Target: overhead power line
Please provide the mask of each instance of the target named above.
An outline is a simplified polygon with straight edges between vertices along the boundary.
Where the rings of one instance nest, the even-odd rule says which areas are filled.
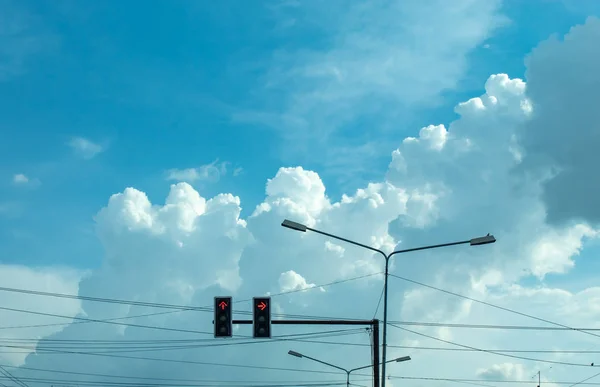
[[[171,309],[178,311],[192,311],[213,312],[213,306],[195,306],[161,303],[137,301],[102,297],[95,297],[52,292],[38,291],[34,290],[5,287],[0,287],[0,291],[59,298],[83,300],[87,301],[127,305],[145,307]],[[380,272],[372,273],[331,282],[324,284],[312,286],[304,289],[295,289],[278,293],[270,294],[271,297],[287,295],[294,293],[307,291],[318,288],[326,287],[375,276],[383,273]],[[252,297],[247,299],[234,301],[234,303],[239,303],[252,301]],[[233,313],[244,314],[251,314],[251,312],[243,311],[236,311]]]
[[[0,326],[0,330],[7,329],[16,329],[33,328],[53,326],[62,326],[74,324],[97,323],[110,323],[121,320],[172,314],[191,310],[207,312],[213,312],[212,306],[199,307],[170,304],[135,301],[65,294],[4,287],[0,287],[0,291],[21,293],[33,295],[84,300],[109,303],[160,308],[166,308],[171,310],[144,314],[111,318],[95,319],[87,319],[80,317],[54,315],[54,317],[73,319],[77,320],[72,322],[10,326]],[[297,289],[276,293],[269,295],[272,297],[287,295],[295,293],[309,291],[313,289],[326,287],[376,276],[383,273],[377,272],[349,278],[313,286],[305,289]],[[317,316],[294,315],[278,314],[272,314],[277,317],[283,317],[303,319],[327,319],[334,320],[340,318]],[[250,302],[252,299],[236,300],[234,303]],[[244,311],[234,313],[249,315],[251,312]],[[20,311],[14,308],[13,311]]]
[[[328,371],[306,370],[301,370],[294,368],[286,368],[241,364],[222,363],[214,362],[208,362],[178,359],[169,359],[140,356],[123,355],[99,353],[91,353],[78,351],[56,350],[50,350],[44,351],[44,353],[49,352],[79,355],[104,357],[109,358],[114,358],[132,360],[139,360],[161,362],[167,363],[182,364],[197,365],[230,368],[238,368],[264,370],[290,372],[322,374],[328,374],[345,375],[340,372]]]
[[[390,326],[424,337],[426,337],[438,341],[457,346],[464,348],[470,349],[475,351],[493,354],[500,356],[513,358],[522,360],[526,360],[540,362],[552,364],[556,364],[572,366],[587,367],[600,367],[600,365],[595,365],[592,363],[585,364],[583,363],[574,363],[568,362],[547,360],[514,355],[506,353],[499,352],[492,350],[488,350],[474,347],[442,339],[429,335],[398,326],[399,325],[390,324]]]
[[[226,383],[233,383],[237,382],[242,383],[282,383],[286,382],[291,383],[296,383],[288,379],[284,381],[272,380],[267,381],[261,380],[247,380],[243,381],[221,380],[184,379],[178,378],[170,378],[150,377],[127,375],[93,373],[59,370],[21,366],[13,366],[1,365],[5,367],[31,371],[70,375],[93,376],[116,379],[146,380],[180,382],[215,383],[213,382]],[[330,380],[312,380],[311,383],[324,383],[331,382]]]
[[[120,386],[143,387],[147,386],[154,387],[221,387],[224,385],[218,381],[195,383],[177,383],[173,384],[161,383],[149,383],[119,382],[103,380],[59,380],[36,378],[22,378],[30,382],[50,384],[65,384],[77,386]],[[244,387],[312,387],[341,386],[346,385],[346,382],[330,381],[318,383],[301,381],[297,382],[289,382],[271,383],[267,382],[249,383],[241,380],[239,385]],[[229,381],[229,385],[237,385],[239,384],[232,384]]]
[[[554,326],[553,327],[539,326],[513,325],[483,324],[451,323],[425,322],[397,321],[388,321],[389,324],[420,326],[439,327],[457,328],[480,329],[518,330],[535,330],[542,331],[546,330],[551,331],[570,331],[574,330],[581,331],[600,331],[600,328],[570,328]]]
[[[391,276],[402,280],[408,282],[415,284],[451,295],[484,305],[532,319],[543,322],[570,330],[577,331],[589,335],[593,336],[600,337],[600,334],[596,334],[592,332],[575,328],[559,323],[546,319],[535,316],[497,305],[453,292],[430,285],[393,274],[388,274]]]
[[[531,385],[533,381],[529,380],[520,380],[498,379],[482,379],[460,378],[452,378],[430,377],[422,377],[400,376],[395,376],[391,375],[387,377],[392,380],[396,379],[425,381],[438,382],[459,382],[476,383],[515,384],[526,384]],[[567,381],[545,381],[548,383],[559,385],[571,385],[577,382]],[[600,385],[600,383],[587,383],[583,382],[582,385],[589,385],[596,386]]]
[[[511,349],[481,349],[484,351],[490,351],[502,353],[537,353],[560,354],[596,354],[600,353],[600,351],[596,350],[533,350]],[[481,352],[480,349],[460,348],[429,347],[421,346],[409,346],[391,345],[387,346],[391,348],[405,349],[428,350],[440,351],[463,352]],[[364,345],[362,344],[354,344],[348,343],[348,345]]]
[[[85,354],[95,354],[153,352],[172,350],[183,350],[218,347],[233,346],[255,345],[286,341],[303,342],[311,342],[310,340],[302,339],[301,337],[321,338],[322,337],[335,337],[353,335],[364,333],[364,331],[359,329],[350,329],[343,331],[334,331],[322,333],[317,332],[306,334],[296,334],[285,336],[274,336],[270,341],[259,341],[255,340],[245,341],[238,341],[228,340],[225,342],[216,340],[211,343],[172,346],[141,346],[137,347],[117,346],[104,346],[102,347],[84,344],[79,346],[58,345],[49,346],[47,345],[34,345],[26,346],[22,345],[0,344],[0,347],[28,350],[15,352],[7,351],[2,351],[1,353],[27,353],[33,351],[39,354],[54,353],[62,353],[67,350],[85,350]]]
[[[6,378],[11,381],[17,384],[22,387],[30,387],[20,379],[15,377],[11,373],[4,369],[4,367],[0,366],[0,374],[5,375]]]

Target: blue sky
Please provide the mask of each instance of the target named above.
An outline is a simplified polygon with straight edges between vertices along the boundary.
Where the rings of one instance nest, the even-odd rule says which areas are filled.
[[[600,2],[593,0],[475,0],[382,1],[155,1],[0,1],[0,277],[23,288],[43,284],[46,291],[179,303],[206,303],[217,291],[245,298],[261,293],[305,288],[380,269],[380,262],[365,254],[310,236],[285,235],[277,224],[287,216],[388,249],[440,242],[492,232],[500,239],[494,250],[455,250],[398,262],[395,268],[412,278],[563,321],[580,311],[573,324],[590,324],[597,308],[598,235],[593,178],[576,184],[593,163],[597,112],[590,104],[599,76],[593,72],[596,25],[591,17],[600,15]],[[394,319],[500,323],[507,317],[469,307],[398,283],[391,298],[398,304]],[[287,313],[328,314],[327,305],[337,305],[336,316],[352,313],[355,305],[344,300],[346,292],[368,304],[379,298],[381,282],[375,282],[290,297],[277,306]],[[506,379],[524,378],[541,364],[535,362],[507,363],[473,359],[472,376],[502,373]],[[134,312],[55,302],[48,310],[97,317]],[[34,337],[78,338],[76,325],[62,330],[30,331]],[[522,338],[494,338],[480,338],[490,346],[525,343],[537,349],[542,345]],[[195,326],[193,318],[153,321],[153,325]],[[24,362],[52,367],[69,364],[33,357]],[[566,126],[578,129],[578,136],[563,137]],[[441,303],[436,310],[422,310],[422,305]],[[583,343],[556,342],[558,348]],[[578,198],[571,200],[571,187],[577,187]],[[456,333],[456,340],[476,339]],[[116,332],[97,332],[111,339]],[[113,363],[96,366],[112,370]],[[230,357],[244,359],[244,351]]]
[[[264,198],[263,184],[281,165],[300,165],[319,171],[332,198],[357,188],[370,179],[381,177],[391,151],[403,137],[430,123],[447,123],[455,117],[449,107],[480,91],[489,73],[504,72],[514,77],[524,76],[524,56],[540,41],[553,34],[565,34],[572,25],[583,22],[588,15],[600,10],[593,2],[578,2],[575,10],[558,1],[506,2],[500,7],[510,20],[480,46],[467,53],[468,63],[455,88],[440,91],[441,99],[435,105],[419,104],[413,108],[397,106],[394,112],[365,113],[326,141],[339,151],[354,153],[363,141],[385,141],[385,145],[353,156],[359,165],[374,166],[348,177],[318,153],[300,153],[287,149],[294,146],[280,132],[294,129],[273,129],[262,123],[240,122],[234,119],[237,112],[252,110],[282,113],[277,95],[297,86],[285,83],[279,91],[265,90],[265,80],[274,60],[273,53],[279,50],[317,50],[331,46],[331,32],[316,21],[311,23],[317,3],[308,1],[306,11],[272,2],[230,2],[221,4],[179,1],[147,7],[141,2],[96,2],[83,5],[79,2],[8,2],[4,5],[13,21],[25,20],[27,24],[13,36],[3,37],[10,44],[30,46],[18,53],[7,52],[8,63],[5,78],[0,87],[4,107],[0,122],[4,133],[1,154],[5,189],[1,199],[28,207],[18,218],[3,218],[2,253],[11,262],[53,262],[86,266],[87,257],[98,257],[98,244],[82,232],[90,228],[92,214],[105,203],[108,196],[128,186],[138,187],[157,200],[165,195],[164,171],[173,168],[192,168],[218,160],[228,162],[230,171],[241,167],[244,172],[234,178],[230,172],[216,184],[199,184],[203,196],[233,191],[242,196],[245,215]],[[85,138],[107,149],[93,159],[80,164],[66,145],[74,137]],[[26,192],[9,187],[10,178],[17,171],[43,179],[44,191]],[[36,242],[25,244],[10,231],[34,233]],[[68,241],[74,250],[71,254],[60,249]],[[293,27],[285,28],[285,19],[298,20]]]

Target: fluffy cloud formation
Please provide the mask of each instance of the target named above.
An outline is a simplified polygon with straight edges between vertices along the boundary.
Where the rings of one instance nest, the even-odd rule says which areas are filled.
[[[68,144],[73,150],[75,154],[84,159],[88,160],[93,158],[105,150],[106,147],[99,144],[95,143],[88,139],[81,137],[75,137],[69,141]]]
[[[560,224],[581,220],[598,224],[600,220],[600,179],[596,178],[598,161],[596,150],[600,147],[600,112],[593,103],[600,81],[600,74],[594,70],[600,67],[600,52],[589,48],[600,39],[600,18],[591,18],[583,25],[574,27],[563,39],[553,38],[540,44],[527,59],[528,94],[534,102],[535,114],[519,133],[520,141],[527,155],[522,166],[526,172],[547,175],[543,185],[543,196],[549,223]]]
[[[542,325],[541,321],[482,304],[476,299],[570,326],[597,327],[600,315],[600,288],[551,285],[541,282],[551,275],[564,275],[574,268],[574,258],[585,246],[586,238],[598,237],[596,226],[584,222],[559,225],[546,223],[546,175],[516,173],[533,153],[520,139],[532,120],[538,119],[537,102],[524,81],[498,73],[487,80],[484,94],[456,106],[459,118],[450,124],[428,126],[403,141],[394,152],[384,181],[372,183],[336,201],[327,196],[325,185],[317,173],[300,167],[280,169],[267,183],[265,199],[247,219],[240,219],[241,199],[228,193],[205,199],[187,183],[173,184],[163,205],[150,202],[146,194],[132,187],[112,196],[96,217],[97,231],[106,253],[102,266],[80,282],[81,295],[198,307],[187,311],[112,302],[82,301],[82,310],[89,319],[128,318],[121,323],[74,324],[41,340],[37,353],[27,356],[26,367],[14,372],[21,377],[52,378],[31,368],[97,373],[114,377],[180,379],[256,384],[278,380],[288,383],[342,381],[344,375],[322,374],[331,371],[309,361],[284,355],[291,349],[349,368],[369,364],[371,351],[365,330],[345,331],[343,337],[280,336],[344,328],[328,328],[274,326],[274,341],[247,340],[250,331],[241,325],[235,329],[239,336],[229,341],[212,342],[211,305],[214,295],[232,294],[236,318],[250,318],[250,297],[273,294],[276,317],[303,316],[373,318],[381,292],[382,258],[369,251],[312,233],[295,232],[278,226],[285,217],[384,250],[463,240],[493,232],[500,242],[480,247],[459,246],[399,255],[394,258],[390,280],[389,358],[411,354],[410,369],[404,362],[387,367],[393,384],[397,375],[431,376],[451,378],[528,379],[523,370],[539,368],[536,359],[553,361],[556,378],[575,382],[588,376],[593,353],[571,353],[566,361],[564,353],[514,353],[509,351],[541,351],[585,349],[597,342],[597,337],[569,331],[477,329],[460,324]],[[466,299],[401,279],[407,278],[470,297]],[[368,383],[368,371],[354,375],[356,383]],[[422,385],[423,380],[404,380],[408,386]],[[407,322],[430,322],[429,326],[407,326]],[[70,342],[72,354],[65,354],[64,344]],[[586,37],[577,34],[568,38],[577,41]],[[271,367],[268,372],[247,366]]]

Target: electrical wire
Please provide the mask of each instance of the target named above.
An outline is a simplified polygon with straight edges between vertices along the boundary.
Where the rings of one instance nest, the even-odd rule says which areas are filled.
[[[44,327],[61,326],[82,324],[95,322],[93,321],[73,321],[71,322],[58,323],[42,324],[22,325],[12,326],[0,326],[0,330],[11,329],[20,329],[33,328]],[[178,313],[181,311],[165,311],[161,312],[158,312],[142,314],[111,318],[100,319],[106,321],[114,321],[147,317],[170,314]]]
[[[537,353],[560,354],[596,354],[600,353],[600,351],[588,350],[531,350],[509,349],[487,349],[484,351],[491,351],[503,353]],[[459,348],[428,347],[420,346],[410,346],[388,345],[388,348],[408,349],[425,350],[445,351],[458,352],[479,352],[479,349]],[[366,346],[366,344],[355,343],[343,343],[349,345]]]
[[[451,295],[484,305],[532,319],[543,322],[570,330],[577,331],[589,335],[593,336],[600,337],[600,335],[588,331],[575,328],[549,320],[521,312],[508,308],[500,306],[484,301],[476,299],[443,289],[430,285],[393,274],[388,274],[391,276],[398,279],[425,287]]]
[[[520,380],[498,379],[490,379],[492,380],[484,379],[454,378],[428,377],[396,376],[391,375],[386,377],[394,381],[394,379],[426,381],[437,382],[441,381],[444,382],[459,382],[480,383],[517,384],[532,384],[532,380]],[[546,381],[546,383],[550,383],[558,385],[569,385],[569,387],[575,385],[574,382],[568,381]],[[588,383],[582,382],[578,384],[586,385],[599,386],[600,383]]]
[[[600,367],[600,365],[577,363],[564,362],[525,357],[516,355],[512,355],[507,353],[503,353],[492,350],[487,350],[465,345],[442,339],[429,335],[398,326],[393,324],[388,324],[391,326],[420,336],[429,338],[438,341],[468,349],[474,350],[479,352],[483,352],[500,356],[513,358],[517,359],[533,361],[547,363],[552,364],[556,364],[572,366],[587,367]]]
[[[113,321],[108,321],[104,319],[92,319],[81,317],[73,316],[69,316],[57,314],[33,311],[29,310],[13,308],[4,307],[0,307],[0,310],[4,310],[9,311],[30,314],[69,319],[98,323],[131,327],[140,328],[151,329],[175,332],[186,333],[190,333],[211,335],[215,334],[213,332],[209,332],[174,328],[162,327],[147,325],[130,323],[126,323]]]
[[[223,387],[223,385],[220,381],[201,383],[184,383],[171,384],[161,383],[147,383],[149,382],[140,383],[122,382],[81,380],[58,380],[34,378],[22,378],[31,382],[37,383],[54,384],[92,386],[123,386],[142,387],[146,386],[159,387]],[[233,381],[237,383],[244,383],[240,386],[249,387],[311,387],[334,386],[341,386],[346,385],[346,382],[340,382],[330,381],[322,383],[306,382],[288,382],[276,383],[262,382],[259,384],[251,384],[243,381]]]
[[[211,362],[195,361],[191,360],[155,358],[151,357],[123,355],[99,353],[92,353],[76,351],[57,350],[53,349],[46,352],[81,355],[132,360],[137,360],[152,361],[170,363],[181,364],[198,365],[220,367],[238,368],[264,370],[307,373],[324,374],[330,374],[343,375],[342,373],[330,371],[305,370],[301,370],[293,368],[286,368],[251,365],[224,363]]]
[[[589,383],[584,383],[590,380],[599,376],[600,376],[600,372],[599,372],[587,378],[582,380],[583,381],[576,382],[570,385],[569,387],[573,387],[577,385],[586,384],[591,384]]]
[[[68,294],[52,292],[37,291],[28,289],[23,289],[4,287],[0,287],[0,291],[11,292],[33,295],[81,300],[106,303],[119,304],[133,306],[147,307],[169,309],[174,309],[177,311],[191,311],[214,312],[213,306],[191,306],[172,304],[125,300],[112,298],[96,297]],[[325,284],[317,285],[304,289],[297,289],[271,294],[271,297],[286,295],[294,293],[308,291],[312,289],[330,286],[375,276],[381,274],[381,272],[372,273],[331,282]],[[252,298],[234,301],[234,303],[239,303],[252,301]],[[233,311],[237,314],[251,314],[251,312],[243,311]]]
[[[191,379],[169,378],[149,377],[125,375],[106,374],[98,373],[91,373],[71,371],[56,370],[23,366],[14,366],[2,365],[3,367],[12,368],[23,370],[52,373],[69,375],[92,376],[121,379],[146,380],[177,382],[196,382],[200,383],[205,382],[214,382],[227,383],[234,382],[236,381],[222,380],[207,380]],[[244,383],[260,383],[266,381],[244,381]],[[269,380],[270,383],[282,383],[282,381],[273,380]],[[321,382],[330,382],[330,380],[319,381],[313,380],[314,383]],[[285,381],[289,383],[289,380]]]
[[[373,316],[373,318],[374,320],[377,315],[380,305],[381,304],[385,289],[385,287],[383,287],[377,304],[376,309]]]
[[[24,387],[29,387],[28,385],[21,381],[23,380],[20,379],[15,377],[9,372],[4,369],[4,367],[0,366],[0,373],[10,380],[18,384],[19,386]]]
[[[100,319],[88,319],[80,317],[66,316],[59,316],[62,318],[74,319],[78,321],[62,323],[9,326],[0,327],[0,330],[5,329],[17,329],[53,326],[62,326],[74,324],[95,323],[112,323],[121,320],[170,314],[191,310],[210,312],[214,312],[213,308],[209,306],[203,307],[195,307],[134,301],[129,301],[116,299],[91,297],[58,293],[44,292],[14,288],[0,287],[0,291],[23,293],[44,296],[75,299],[131,305],[176,309],[173,310],[130,316]],[[297,289],[271,294],[271,297],[275,297],[285,295],[306,291],[316,288],[321,288],[335,285],[379,275],[382,273],[378,272],[349,278],[314,286],[306,289]],[[342,318],[315,316],[295,315],[277,314],[276,313],[272,316],[287,317],[293,317],[301,319],[322,319],[337,320]],[[237,300],[233,303],[238,303],[251,301],[252,299]],[[249,315],[251,312],[233,312],[236,313]],[[134,326],[132,324],[125,324],[121,323],[116,325]],[[144,328],[153,329],[148,326],[144,326]],[[16,308],[12,311],[19,311]],[[60,317],[56,315],[53,317]]]
[[[387,322],[399,325],[425,326],[432,327],[466,328],[473,329],[490,329],[513,330],[537,330],[542,331],[546,330],[551,331],[569,331],[573,330],[582,331],[600,331],[600,328],[578,328],[554,327],[534,326],[512,325],[483,324],[449,323],[425,322],[398,321],[389,321]]]
[[[284,337],[274,338],[268,341],[259,341],[255,340],[242,342],[216,342],[209,344],[201,344],[181,346],[144,347],[130,348],[125,347],[113,349],[98,347],[92,347],[90,351],[85,351],[86,354],[115,353],[157,352],[159,351],[207,348],[231,346],[251,345],[266,344],[276,342],[288,341],[301,342],[307,342],[302,339],[288,338]],[[39,354],[46,354],[47,351],[62,350],[81,349],[81,346],[77,347],[71,347],[59,346],[55,347],[45,346],[28,346],[0,344],[0,347],[30,350],[28,351],[17,351],[19,352],[3,351],[1,353],[27,353],[34,351]],[[349,331],[347,332],[342,332],[335,334],[311,334],[311,337],[329,337],[355,335],[362,333],[362,330]],[[292,337],[302,336],[302,334],[290,335]]]

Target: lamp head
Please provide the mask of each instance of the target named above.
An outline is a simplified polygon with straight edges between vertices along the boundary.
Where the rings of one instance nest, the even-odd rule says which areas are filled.
[[[297,352],[291,350],[287,352],[289,353],[287,354],[300,358],[304,357],[303,356],[303,355]]]
[[[489,233],[485,236],[471,239],[470,241],[470,245],[473,246],[483,245],[488,244],[495,243],[496,241],[495,236],[489,234]]]
[[[282,223],[281,225],[284,227],[294,230],[304,232],[306,232],[308,227],[302,224],[285,219]]]

